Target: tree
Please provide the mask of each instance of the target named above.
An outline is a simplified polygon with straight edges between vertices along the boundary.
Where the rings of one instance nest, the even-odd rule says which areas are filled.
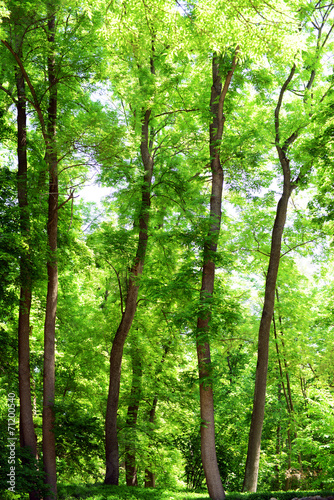
[[[201,448],[202,460],[210,498],[218,500],[223,499],[225,495],[221,481],[216,457],[215,442],[213,393],[211,369],[210,348],[208,332],[208,327],[210,319],[210,308],[209,304],[213,294],[215,269],[214,255],[217,249],[217,240],[219,235],[221,219],[221,209],[223,182],[223,171],[220,161],[220,145],[222,138],[225,119],[224,112],[224,103],[237,62],[237,48],[230,68],[222,86],[222,70],[218,54],[214,55],[212,61],[212,76],[211,99],[210,103],[213,120],[210,126],[210,151],[212,178],[212,183],[210,203],[210,215],[211,221],[204,247],[201,295],[201,305],[202,311],[197,322],[197,349],[200,383],[201,427]]]
[[[302,165],[299,171],[295,173],[296,169],[291,170],[289,152],[303,130],[311,124],[310,118],[312,114],[310,109],[311,91],[313,87],[319,60],[332,30],[331,20],[329,20],[333,8],[332,4],[315,8],[313,25],[316,32],[315,47],[311,48],[306,62],[312,64],[308,79],[300,93],[304,107],[304,119],[296,126],[288,120],[288,127],[282,127],[282,107],[283,99],[296,73],[296,63],[292,65],[288,76],[281,87],[276,107],[274,112],[275,146],[283,176],[283,189],[281,197],[277,205],[275,220],[272,231],[270,254],[266,280],[264,301],[258,337],[258,360],[255,385],[253,409],[250,432],[243,490],[248,491],[256,491],[259,465],[261,437],[264,415],[269,346],[269,335],[274,309],[276,283],[281,253],[282,238],[288,210],[288,205],[292,191],[301,183],[306,172],[312,165]],[[304,79],[304,72],[300,72],[300,78]],[[316,103],[319,104],[322,100],[322,96]],[[327,26],[327,32],[323,32]]]

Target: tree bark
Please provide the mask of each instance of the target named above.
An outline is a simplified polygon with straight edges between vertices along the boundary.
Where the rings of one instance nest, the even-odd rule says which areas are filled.
[[[136,459],[136,425],[138,416],[138,412],[141,398],[141,385],[142,373],[141,356],[140,352],[134,349],[131,356],[132,360],[132,384],[126,422],[127,429],[131,431],[131,436],[126,439],[125,452],[125,459],[126,481],[127,486],[138,486]]]
[[[55,38],[55,15],[49,12],[48,29],[48,42],[50,46],[51,53],[48,58],[49,100],[47,130],[46,157],[49,175],[48,221],[47,225],[48,245],[48,259],[47,263],[48,285],[46,303],[46,311],[44,329],[43,403],[43,463],[45,474],[45,482],[50,488],[50,493],[45,496],[45,500],[53,500],[57,498],[56,456],[55,447],[54,420],[55,382],[55,333],[58,287],[57,246],[58,218],[58,163],[56,147],[57,101],[57,84],[55,70],[55,58],[52,48]]]
[[[146,468],[145,473],[145,488],[152,487],[150,488],[155,488],[155,473],[153,472],[148,468]],[[158,399],[156,395],[153,400],[152,406],[149,413],[149,424],[153,424],[155,420],[156,410]],[[163,358],[162,363],[164,359],[165,358]]]
[[[269,350],[269,336],[274,307],[276,282],[277,278],[280,256],[282,236],[286,219],[288,203],[292,189],[290,182],[287,179],[284,183],[284,187],[282,196],[277,205],[276,216],[272,234],[270,257],[266,281],[264,302],[258,337],[258,358],[256,370],[255,390],[254,394],[253,409],[249,436],[248,449],[243,490],[244,491],[256,492],[259,464],[261,439],[264,417]]]
[[[212,62],[212,82],[210,103],[213,120],[210,126],[210,152],[212,179],[210,203],[210,225],[204,246],[204,253],[201,290],[200,297],[204,312],[197,319],[197,336],[196,340],[200,385],[201,435],[201,456],[209,494],[212,500],[223,500],[225,495],[218,467],[215,446],[213,387],[211,373],[210,346],[209,341],[209,323],[211,315],[209,303],[212,297],[214,288],[215,266],[214,256],[216,252],[221,222],[221,208],[224,173],[220,161],[220,145],[223,134],[225,118],[223,111],[225,98],[237,63],[236,54],[233,60],[231,69],[228,73],[223,88],[219,56],[214,55]]]
[[[106,467],[105,484],[109,484],[118,485],[119,479],[119,458],[117,428],[117,414],[119,395],[121,372],[122,355],[125,342],[133,321],[137,307],[137,302],[139,286],[138,278],[142,275],[147,246],[150,203],[150,192],[153,169],[153,158],[150,153],[149,140],[149,121],[152,110],[147,110],[142,123],[141,156],[145,171],[142,188],[142,194],[141,207],[139,217],[139,235],[136,256],[131,270],[127,293],[125,309],[119,326],[116,332],[111,351],[110,358],[110,376],[106,415],[105,434]]]
[[[30,354],[30,344],[29,340],[30,328],[30,314],[32,293],[31,288],[31,266],[28,249],[27,253],[22,254],[20,262],[20,296],[18,326],[18,347],[19,381],[20,415],[20,444],[22,448],[28,448],[33,458],[37,459],[37,446],[32,413],[31,393]],[[24,78],[18,69],[16,78],[17,90],[17,137],[18,145],[17,149],[18,165],[18,174],[17,178],[18,194],[18,202],[20,210],[20,225],[21,235],[29,245],[29,235],[30,225],[28,203],[28,192],[27,173],[28,169],[26,145],[27,138],[25,84]],[[36,500],[40,497],[37,491],[32,490],[29,494],[30,500]]]
[[[272,232],[269,262],[266,278],[264,301],[258,336],[258,359],[257,363],[253,407],[249,437],[243,491],[256,492],[259,466],[261,438],[264,418],[269,350],[269,333],[274,310],[276,284],[280,258],[282,237],[286,220],[288,204],[291,194],[297,183],[291,181],[291,175],[289,161],[286,155],[288,147],[297,139],[299,133],[294,133],[287,139],[281,148],[280,143],[280,111],[284,94],[293,77],[295,70],[294,64],[289,75],[281,89],[277,105],[275,109],[275,129],[276,133],[275,144],[283,174],[283,192],[277,206],[275,219]]]

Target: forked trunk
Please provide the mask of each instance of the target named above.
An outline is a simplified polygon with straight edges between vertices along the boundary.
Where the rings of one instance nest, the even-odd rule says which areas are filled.
[[[196,341],[200,384],[201,441],[201,456],[208,490],[211,500],[223,500],[225,495],[218,468],[215,445],[214,408],[209,337],[209,323],[211,315],[209,302],[212,297],[214,288],[215,268],[214,256],[216,252],[221,222],[221,206],[224,175],[220,160],[220,145],[223,134],[225,118],[223,113],[224,101],[237,63],[236,54],[233,60],[231,69],[228,73],[223,88],[219,56],[214,54],[212,64],[212,76],[211,99],[210,103],[213,120],[210,126],[210,149],[212,180],[210,204],[210,215],[211,221],[204,247],[204,261],[203,265],[201,294],[200,298],[203,310],[197,321],[197,337]]]
[[[268,269],[266,279],[264,301],[258,336],[258,359],[257,363],[253,406],[244,479],[243,491],[256,492],[260,457],[261,438],[264,418],[269,350],[269,334],[274,311],[275,295],[277,276],[279,267],[282,239],[290,196],[298,181],[292,182],[289,161],[287,157],[287,148],[298,138],[298,133],[294,133],[287,139],[281,148],[280,143],[280,112],[284,94],[295,73],[295,64],[281,89],[277,105],[275,109],[275,128],[276,134],[275,143],[284,178],[282,195],[277,206],[271,241],[271,246]]]

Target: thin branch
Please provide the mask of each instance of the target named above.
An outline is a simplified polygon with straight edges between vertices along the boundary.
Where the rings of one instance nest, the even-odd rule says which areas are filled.
[[[123,297],[121,283],[118,271],[115,268],[108,259],[105,258],[105,260],[111,267],[114,271],[116,275],[118,282],[120,297],[121,307],[121,311],[122,315],[124,314],[123,301]]]
[[[11,99],[14,103],[16,105],[17,105],[17,101],[10,90],[5,88],[6,87],[2,87],[4,86],[0,84],[0,90],[3,90]]]
[[[235,50],[234,56],[232,62],[231,68],[227,74],[222,91],[219,97],[218,107],[219,129],[217,132],[217,137],[222,137],[222,128],[223,130],[225,120],[223,111],[225,99],[232,79],[234,72],[238,62],[238,53],[240,48],[238,44]]]
[[[296,65],[294,63],[289,74],[289,75],[282,87],[280,93],[276,108],[275,109],[275,144],[279,146],[280,138],[280,132],[279,128],[280,128],[279,116],[282,104],[284,94],[289,84],[293,78],[296,69]]]
[[[280,258],[284,257],[287,254],[297,248],[301,246],[305,245],[309,243],[311,243],[317,240],[319,238],[314,238],[312,239],[302,243],[295,245],[296,246],[290,248],[285,242],[286,246],[288,246],[289,250],[282,254],[281,254]]]
[[[155,118],[158,117],[166,115],[168,115],[181,112],[186,112],[184,113],[199,111],[200,109],[201,108],[197,108],[193,109],[180,109],[167,112],[166,112],[159,114],[155,115]]]
[[[20,58],[12,48],[6,40],[1,40],[1,41],[14,57],[17,62],[24,77],[27,83],[33,97],[33,100],[32,104],[36,111],[42,128],[42,133],[45,140],[46,138],[45,124],[43,116],[34,86],[33,86],[27,73]]]
[[[70,194],[67,199],[68,200],[66,200],[57,207],[57,210],[60,210],[66,203],[72,199],[73,199],[74,195],[74,190],[71,190]]]

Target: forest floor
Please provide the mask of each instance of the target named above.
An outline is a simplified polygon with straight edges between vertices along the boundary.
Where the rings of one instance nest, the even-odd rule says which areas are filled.
[[[58,496],[59,500],[130,500],[209,500],[209,496],[206,492],[198,493],[187,490],[174,491],[160,488],[146,488],[119,486],[91,485],[84,486],[83,485],[72,485],[68,486],[60,486],[58,489]]]
[[[58,496],[59,500],[210,500],[207,492],[197,492],[186,490],[171,490],[159,488],[146,488],[119,486],[106,486],[102,484],[94,485],[60,485],[58,489]],[[315,491],[310,492],[302,491],[291,491],[287,492],[271,492],[245,493],[227,493],[226,500],[269,500],[272,498],[279,500],[290,500],[298,497],[299,498],[317,500],[329,498],[333,498],[333,492]]]

